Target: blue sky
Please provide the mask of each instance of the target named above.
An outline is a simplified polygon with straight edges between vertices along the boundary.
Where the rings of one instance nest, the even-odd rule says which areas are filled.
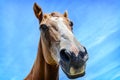
[[[54,0],[5,0],[1,0],[0,3],[0,56],[0,80],[23,80],[23,79],[29,72],[30,71],[36,57],[38,46],[39,39],[40,35],[38,20],[35,17],[33,11],[33,6],[34,2],[37,2],[42,8],[44,13],[50,13],[54,11],[61,12],[59,13],[64,13],[65,10],[67,10],[70,18],[74,23],[74,29],[73,31],[76,37],[80,42],[81,44],[85,45],[88,51],[89,55],[89,59],[87,63],[86,74],[83,78],[79,78],[75,80],[120,80],[120,1],[118,0],[75,0],[77,1],[69,0],[60,0],[62,1]],[[63,73],[60,68],[60,80],[69,80],[64,73]]]

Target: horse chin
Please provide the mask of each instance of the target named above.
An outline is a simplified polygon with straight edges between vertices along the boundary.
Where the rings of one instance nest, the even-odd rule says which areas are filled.
[[[82,77],[85,75],[85,66],[81,67],[78,71],[80,71],[75,73],[74,69],[72,68],[70,68],[70,71],[66,71],[61,65],[61,67],[63,71],[67,76],[69,79],[73,79],[77,78]]]
[[[65,73],[69,79],[73,79],[77,78],[82,77],[85,75],[85,72],[82,72],[84,73],[72,75]]]

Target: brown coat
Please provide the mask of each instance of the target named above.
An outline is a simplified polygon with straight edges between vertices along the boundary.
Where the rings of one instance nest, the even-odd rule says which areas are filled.
[[[37,57],[35,61],[32,69],[28,76],[23,80],[58,80],[59,79],[58,75],[60,74],[58,72],[59,70],[58,71],[59,67],[58,65],[51,65],[46,63],[44,58],[43,55],[43,50],[42,52],[43,46],[41,45],[41,41],[40,39],[39,46],[37,56]]]

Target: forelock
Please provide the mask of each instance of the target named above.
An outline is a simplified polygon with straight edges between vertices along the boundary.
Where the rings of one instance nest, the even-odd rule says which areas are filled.
[[[54,12],[50,14],[51,16],[56,17],[63,17],[63,15],[57,12]]]

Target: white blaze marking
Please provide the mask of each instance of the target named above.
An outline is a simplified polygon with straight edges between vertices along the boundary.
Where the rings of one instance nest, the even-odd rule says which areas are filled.
[[[50,19],[56,23],[57,23],[57,24],[60,34],[66,37],[72,42],[74,42],[73,39],[74,37],[71,31],[68,29],[67,24],[66,26],[62,17],[51,17]],[[52,55],[55,61],[59,61],[60,59],[59,55],[58,57],[59,51],[60,50],[57,50],[57,54],[56,55],[54,54]],[[62,43],[62,47],[60,48],[65,47],[63,45],[67,46],[65,45],[67,44]],[[61,40],[64,40],[64,37],[61,37]],[[54,50],[56,47],[57,46],[53,46]],[[77,49],[75,52],[78,53]],[[69,47],[69,46],[68,45],[68,47]]]
[[[51,20],[55,21],[58,25],[60,33],[62,34],[60,35],[67,34],[69,37],[70,35],[72,39],[73,35],[72,33],[67,27],[63,21],[63,18],[59,17],[51,17]]]

